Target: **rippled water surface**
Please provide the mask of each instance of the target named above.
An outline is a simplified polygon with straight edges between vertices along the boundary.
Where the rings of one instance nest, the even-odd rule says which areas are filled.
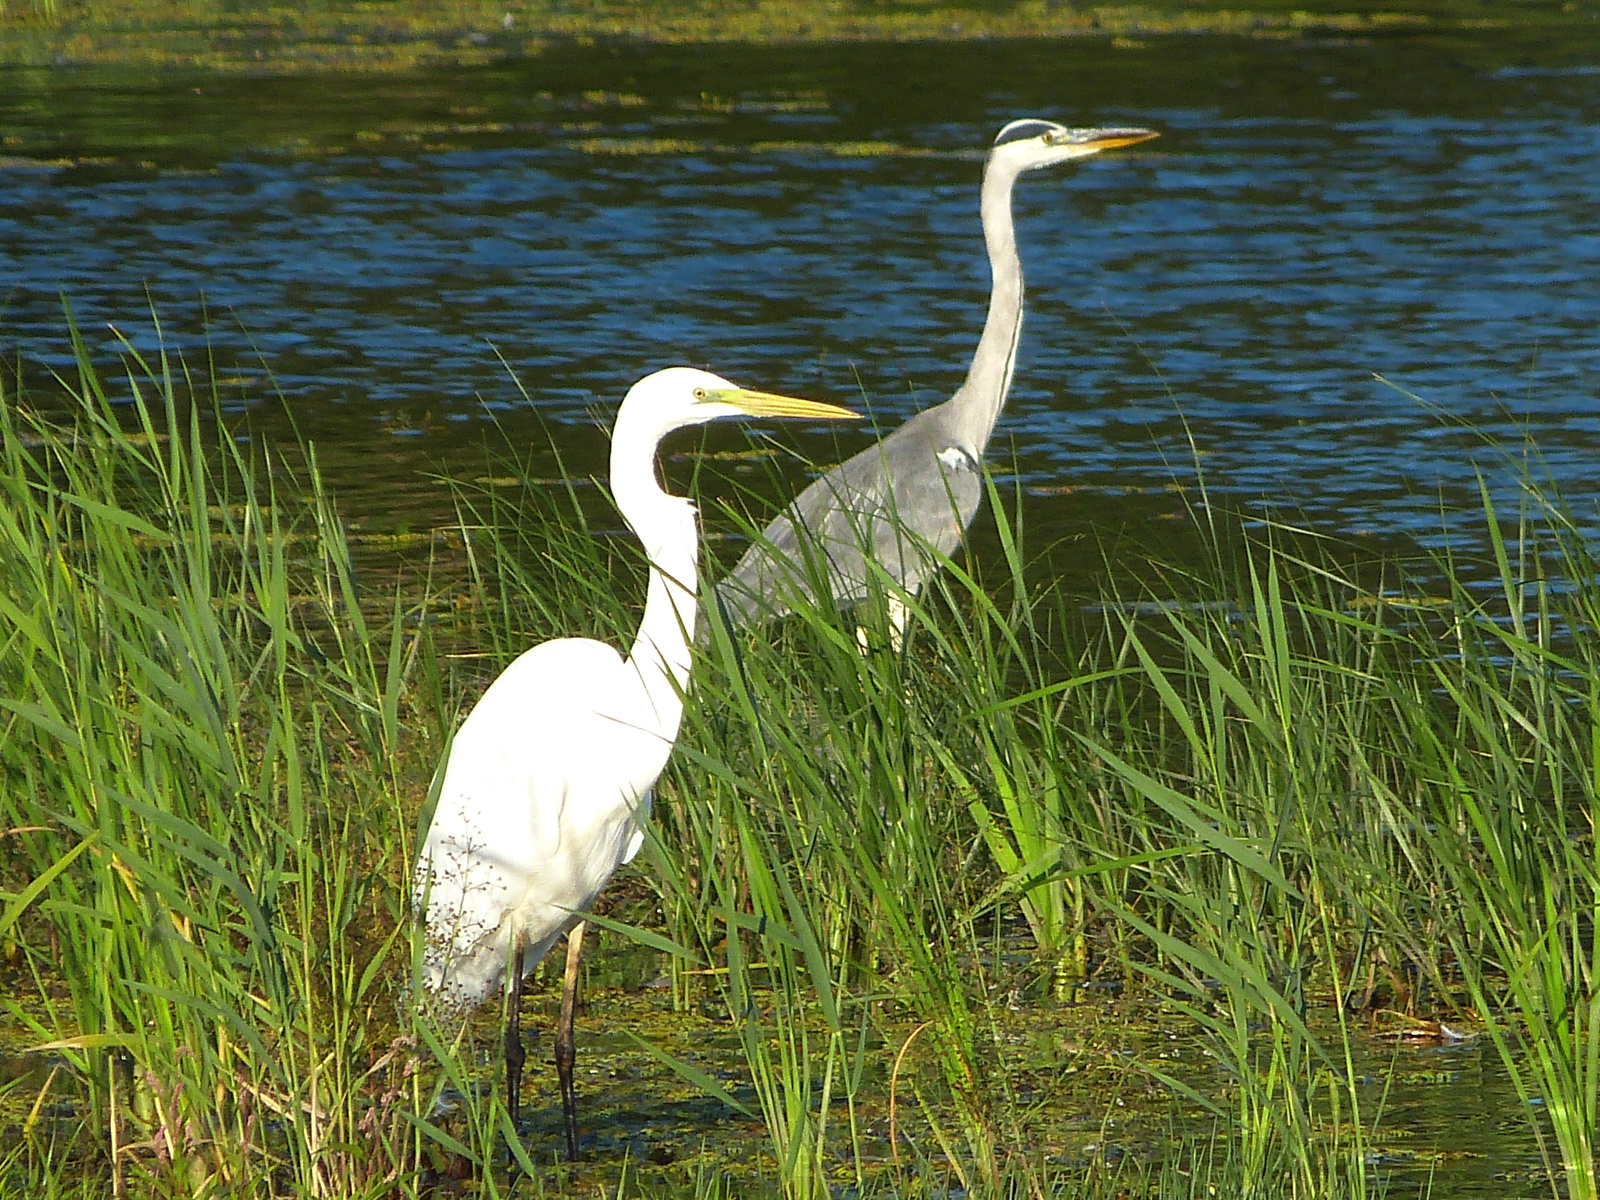
[[[981,324],[988,280],[975,209],[982,148],[1002,122],[1021,114],[1159,128],[1161,140],[1023,179],[1015,203],[1030,296],[1019,371],[994,447],[1003,471],[1015,463],[1051,533],[1175,514],[1181,502],[1168,485],[1195,472],[1243,505],[1269,502],[1334,531],[1433,539],[1441,511],[1475,505],[1474,462],[1498,469],[1479,437],[1533,438],[1570,501],[1590,512],[1600,475],[1600,54],[1575,44],[1544,51],[1487,35],[1478,43],[1407,38],[1363,44],[1169,40],[1121,50],[1106,42],[784,49],[570,49],[498,68],[410,78],[241,79],[13,72],[0,81],[0,347],[39,365],[64,361],[63,293],[99,348],[114,350],[107,321],[145,348],[155,343],[146,297],[196,365],[209,338],[229,400],[275,423],[274,386],[323,451],[351,513],[377,524],[444,519],[449,502],[429,471],[475,469],[491,421],[515,443],[542,443],[540,417],[554,425],[576,471],[598,470],[604,439],[593,427],[637,376],[669,362],[707,364],[741,382],[870,404],[885,424],[946,396],[960,381]],[[800,433],[806,454],[832,459],[834,434]]]

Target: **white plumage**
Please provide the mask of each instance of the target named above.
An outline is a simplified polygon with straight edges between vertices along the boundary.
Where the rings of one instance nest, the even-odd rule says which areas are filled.
[[[455,737],[423,859],[432,867],[427,896],[427,985],[453,1006],[474,1006],[501,989],[516,940],[525,945],[524,962],[531,967],[588,908],[616,870],[634,857],[643,841],[639,821],[648,815],[650,789],[665,765],[677,733],[680,706],[672,696],[662,713],[651,704],[636,667],[608,645],[583,639],[560,639],[525,652],[492,684]]]

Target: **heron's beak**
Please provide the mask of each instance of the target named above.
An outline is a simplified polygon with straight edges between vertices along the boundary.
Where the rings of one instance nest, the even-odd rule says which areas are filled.
[[[1123,147],[1151,140],[1159,136],[1158,132],[1140,128],[1113,128],[1094,130],[1080,145],[1098,151]]]
[[[729,404],[752,416],[769,417],[827,419],[833,420],[860,419],[860,414],[844,408],[825,403],[739,388],[710,390],[706,391],[705,400]]]

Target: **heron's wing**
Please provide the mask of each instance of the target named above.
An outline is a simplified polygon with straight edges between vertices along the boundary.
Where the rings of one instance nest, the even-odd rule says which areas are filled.
[[[917,415],[879,443],[870,446],[811,483],[768,527],[718,586],[719,597],[738,621],[787,613],[796,597],[814,597],[814,581],[826,574],[833,597],[842,605],[854,604],[870,594],[868,555],[904,587],[915,589],[937,568],[937,557],[955,551],[981,500],[981,474],[974,455],[951,444],[940,407]]]
[[[981,498],[981,471],[973,454],[938,437],[924,437],[893,444],[885,442],[882,469],[890,482],[890,502],[875,509],[870,541],[875,559],[907,590],[916,590],[960,544]],[[851,528],[855,546],[862,543],[858,531]]]

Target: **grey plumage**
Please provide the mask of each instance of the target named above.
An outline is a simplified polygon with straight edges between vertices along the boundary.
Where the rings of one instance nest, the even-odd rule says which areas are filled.
[[[890,434],[811,483],[766,529],[717,587],[719,602],[734,625],[787,614],[798,598],[814,599],[811,582],[822,574],[807,563],[821,554],[835,601],[846,607],[865,599],[871,591],[867,554],[907,591],[916,591],[959,545],[982,500],[982,457],[1010,386],[1023,316],[1023,282],[1011,211],[1011,191],[1021,172],[1157,136],[1144,129],[1068,129],[1048,121],[1027,119],[1010,122],[997,135],[986,162],[979,206],[992,274],[992,289],[987,319],[965,381],[950,400],[916,414]]]

